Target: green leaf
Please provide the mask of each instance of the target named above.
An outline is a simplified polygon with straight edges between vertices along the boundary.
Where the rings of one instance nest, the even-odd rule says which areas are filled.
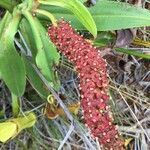
[[[150,11],[146,9],[144,9],[140,7],[134,6],[126,3],[116,2],[104,0],[99,0],[95,6],[88,8],[88,9],[92,16],[96,24],[98,31],[102,31],[115,30],[130,28],[137,27],[150,26]],[[43,6],[39,9],[44,9],[50,11],[55,16],[58,18],[63,17],[67,20],[72,22],[72,25],[76,28],[80,30],[85,29],[83,25],[75,18],[73,14],[66,10],[62,8],[50,7]]]
[[[12,17],[10,13],[8,12],[6,12],[4,16],[0,21],[0,37],[1,37],[5,29],[8,24],[8,20],[9,22],[11,17]],[[0,71],[0,80],[2,78],[1,73]]]
[[[25,67],[22,59],[17,52],[14,45],[14,37],[17,31],[18,26],[20,19],[21,19],[19,14],[17,12],[15,15],[15,12],[12,18],[11,17],[8,24],[6,30],[4,30],[3,34],[0,40],[0,70],[2,79],[3,79],[8,87],[11,91],[13,93],[17,96],[21,96],[24,92],[25,88],[25,80],[26,82],[25,75]]]
[[[1,7],[6,9],[10,11],[11,12],[12,12],[14,7],[21,1],[19,0],[0,0],[0,5]]]
[[[31,35],[32,31],[30,25],[26,19],[22,19],[21,23],[20,24],[20,31],[23,37],[24,43],[25,41],[24,45],[25,43],[27,48],[28,47],[32,54],[32,58],[31,61],[29,60],[25,57],[23,57],[24,59],[26,70],[26,72],[28,80],[32,86],[42,98],[46,99],[49,94],[49,93],[44,84],[34,69],[32,65],[33,64],[35,64],[35,59],[37,52],[37,51],[33,35],[32,33]]]
[[[59,53],[58,53],[56,48],[55,46],[51,41],[46,30],[43,26],[39,21],[37,18],[36,21],[37,29],[39,29],[41,39],[43,43],[44,49],[47,56],[47,59],[50,61],[48,62],[56,65],[58,65],[60,57]]]
[[[60,56],[55,46],[51,41],[49,37],[47,32],[40,22],[37,19],[36,25],[37,23],[37,28],[39,29],[40,33],[41,40],[42,40],[44,52],[42,53],[45,53],[47,60],[50,71],[51,80],[49,81],[53,82],[54,87],[57,91],[60,87],[60,83],[59,79],[57,75],[57,72],[55,70],[55,65],[56,67],[59,63]],[[42,58],[39,58],[39,62],[40,60]]]
[[[73,13],[79,20],[87,30],[92,33],[95,38],[97,34],[97,29],[94,21],[91,15],[85,6],[78,0],[67,0],[69,1],[63,0],[47,0],[45,1],[39,1],[41,4],[46,5],[52,5],[62,7],[67,9]],[[63,13],[62,16],[60,17],[63,17]]]
[[[141,52],[137,52],[137,51],[125,48],[115,48],[116,51],[120,52],[131,55],[145,59],[146,59],[150,60],[150,55],[148,54],[144,54]]]
[[[20,25],[19,31],[20,31],[22,36],[23,36],[24,43],[22,42],[24,46],[26,49],[26,50],[31,51],[32,55],[32,62],[35,63],[35,58],[37,53],[37,49],[36,44],[34,39],[34,35],[30,33],[32,33],[32,31],[31,27],[28,21],[24,18],[23,18],[20,23],[19,25]]]
[[[25,57],[24,60],[26,67],[27,76],[29,81],[32,86],[42,98],[46,99],[49,94],[49,92],[44,84],[36,72],[32,66],[32,65],[29,61],[29,59],[28,61]]]
[[[58,89],[59,85],[59,82],[56,74],[55,73],[54,66],[58,64],[59,60],[59,54],[56,49],[54,45],[50,40],[46,31],[42,25],[38,20],[37,18],[32,16],[28,11],[24,12],[24,15],[27,19],[28,20],[31,27],[32,33],[34,35],[34,39],[37,50],[37,53],[35,59],[37,65],[40,70],[47,80],[53,84],[55,89]]]
[[[8,25],[8,20],[9,22],[11,17],[12,17],[10,13],[8,12],[6,12],[4,16],[0,21],[0,37],[1,37],[4,30],[5,30],[7,23]]]
[[[95,21],[97,20],[96,24],[98,25],[101,30],[112,30],[125,28],[129,28],[145,26],[149,26],[150,24],[150,11],[143,9],[140,7],[135,6],[125,3],[116,2],[110,1],[99,1],[95,7],[93,7],[89,10],[93,13]]]

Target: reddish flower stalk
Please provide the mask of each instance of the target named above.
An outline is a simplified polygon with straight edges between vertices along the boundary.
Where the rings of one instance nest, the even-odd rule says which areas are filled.
[[[79,72],[80,81],[81,101],[81,105],[83,110],[84,118],[85,122],[90,130],[92,135],[97,138],[102,146],[103,144],[104,149],[110,149],[119,150],[123,149],[123,141],[119,138],[118,133],[116,126],[112,122],[112,115],[111,117],[109,107],[108,105],[109,97],[107,93],[108,91],[108,82],[106,70],[106,63],[100,55],[95,47],[93,47],[91,43],[86,40],[75,31],[68,22],[62,20],[58,22],[57,26],[52,26],[48,28],[48,33],[50,37],[53,42],[62,53],[71,61],[75,64],[78,74]]]

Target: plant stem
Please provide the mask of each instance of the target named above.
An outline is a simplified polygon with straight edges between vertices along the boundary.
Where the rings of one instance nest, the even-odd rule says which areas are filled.
[[[146,59],[150,59],[150,55],[146,54],[143,54],[134,50],[127,49],[123,48],[115,48],[116,51],[120,52],[131,55],[135,56]]]
[[[16,117],[18,116],[16,115],[18,115],[20,110],[19,99],[15,94],[11,93],[12,97],[12,104],[13,116]]]
[[[57,21],[53,15],[47,11],[38,9],[34,11],[37,13],[43,15],[49,18],[54,26],[57,26],[57,22],[56,24]]]
[[[26,10],[31,10],[33,6],[34,3],[33,0],[29,0],[27,1],[28,3],[28,9]]]
[[[149,48],[150,46],[150,42],[149,41],[145,41],[137,38],[135,38],[133,42],[133,44],[134,44],[147,47]]]

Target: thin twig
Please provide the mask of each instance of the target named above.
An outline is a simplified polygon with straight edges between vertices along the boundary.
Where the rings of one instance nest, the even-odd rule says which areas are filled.
[[[66,142],[70,136],[73,130],[74,130],[74,127],[73,122],[70,126],[69,130],[66,135],[62,142],[61,143],[58,149],[59,150],[61,150]]]

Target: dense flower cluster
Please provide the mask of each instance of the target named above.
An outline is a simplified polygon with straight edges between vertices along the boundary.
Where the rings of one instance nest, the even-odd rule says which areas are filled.
[[[52,26],[48,28],[48,33],[50,37],[53,42],[62,53],[71,61],[75,64],[78,74],[79,72],[80,81],[81,103],[83,111],[84,117],[85,122],[89,129],[92,135],[97,138],[102,145],[103,145],[104,149],[112,149],[119,150],[123,149],[123,145],[122,141],[118,136],[118,132],[116,126],[112,124],[112,119],[108,105],[109,97],[107,94],[108,87],[108,83],[106,69],[106,63],[104,59],[99,55],[97,48],[93,47],[91,43],[87,40],[86,40],[75,31],[68,22],[62,20],[58,22],[57,26]]]

